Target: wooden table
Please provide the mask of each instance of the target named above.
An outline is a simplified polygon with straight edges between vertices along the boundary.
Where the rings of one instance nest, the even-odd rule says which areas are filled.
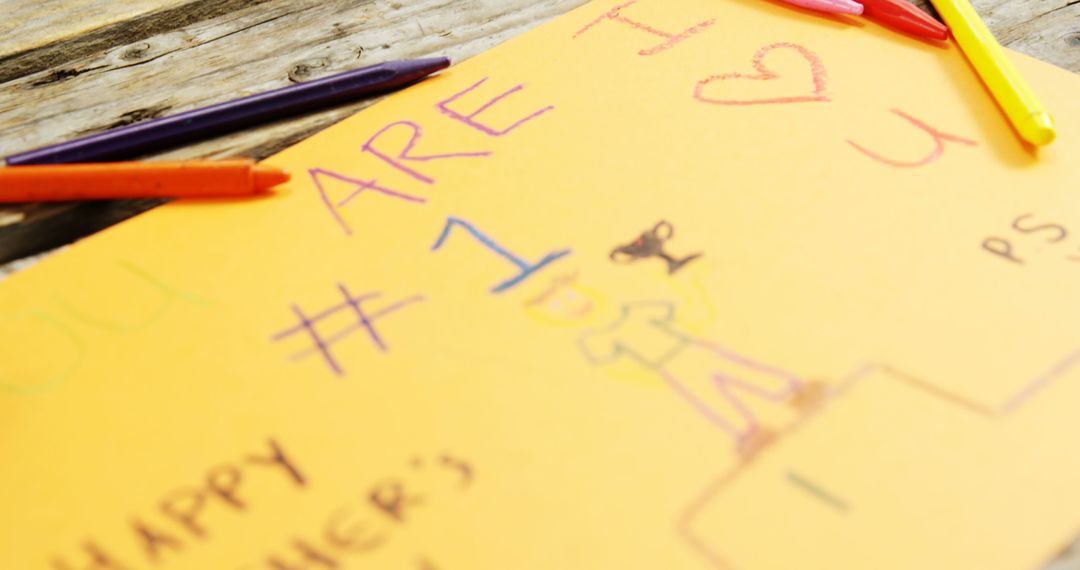
[[[380,61],[443,54],[460,61],[580,5],[588,0],[147,0],[38,0],[7,7],[0,29],[0,156],[61,140],[188,109]],[[155,205],[147,201],[9,207],[0,209],[0,265],[0,277],[27,264],[7,262],[61,246]],[[1003,44],[1080,74],[1080,0],[975,0],[975,4]],[[368,101],[277,123],[173,151],[155,158],[188,158],[244,155],[263,158],[369,105]],[[1080,570],[1080,552],[1066,553],[1047,570]]]

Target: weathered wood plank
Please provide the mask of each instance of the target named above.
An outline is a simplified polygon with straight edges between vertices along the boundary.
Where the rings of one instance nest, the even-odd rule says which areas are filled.
[[[98,28],[137,18],[146,14],[176,5],[184,4],[185,0],[113,0],[105,2],[100,0],[44,0],[35,2],[6,2],[4,19],[0,21],[0,58],[46,45],[56,41],[81,35]]]
[[[178,0],[160,0],[158,9],[138,16],[102,26],[82,34],[61,39],[37,48],[29,48],[6,55],[0,55],[0,83],[52,67],[61,66],[67,62],[132,40],[172,30],[244,7],[260,3],[266,0],[189,0],[180,4]],[[102,11],[108,11],[108,1],[94,0],[92,4]],[[62,74],[71,72],[61,67],[56,70]],[[92,17],[89,21],[98,24],[101,20]],[[32,43],[19,42],[25,48]]]
[[[486,2],[455,2],[455,11],[444,10],[439,2],[419,2],[395,8],[379,2],[359,4],[352,0],[279,0],[231,13],[181,29],[143,39],[68,63],[61,74],[55,69],[40,71],[0,85],[0,128],[6,134],[0,142],[0,155],[156,116],[176,112],[389,59],[407,58],[440,53],[458,59],[473,55],[510,36],[580,4],[582,0]],[[26,98],[33,98],[34,105],[22,104]]]
[[[1037,58],[1074,72],[1080,73],[1080,0],[1072,0],[1067,3],[1062,0],[1056,0],[1045,4],[1063,4],[1057,8],[1045,11],[1025,21],[1020,21],[995,28],[995,32],[1003,44]]]

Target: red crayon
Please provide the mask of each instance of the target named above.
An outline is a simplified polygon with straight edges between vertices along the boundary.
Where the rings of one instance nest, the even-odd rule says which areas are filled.
[[[944,41],[948,38],[948,27],[906,0],[860,0],[864,7],[864,15],[896,29],[918,37]]]

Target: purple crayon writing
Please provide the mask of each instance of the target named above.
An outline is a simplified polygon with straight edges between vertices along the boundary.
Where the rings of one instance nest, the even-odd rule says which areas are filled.
[[[384,305],[381,309],[371,312],[365,308],[363,304],[382,298],[382,293],[374,292],[355,296],[341,283],[336,286],[345,300],[310,317],[297,305],[293,304],[292,309],[300,323],[273,335],[272,340],[278,343],[297,334],[306,333],[314,344],[312,348],[294,354],[291,359],[299,360],[317,353],[321,355],[333,372],[339,376],[344,376],[345,372],[331,351],[331,346],[363,330],[377,350],[384,353],[389,351],[389,346],[375,326],[375,322],[410,305],[424,301],[425,297],[418,295]],[[340,313],[352,311],[356,318],[355,322],[326,336],[318,328],[319,323]]]

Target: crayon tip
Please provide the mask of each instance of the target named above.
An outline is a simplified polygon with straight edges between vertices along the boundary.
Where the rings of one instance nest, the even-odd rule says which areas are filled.
[[[257,165],[253,168],[254,184],[256,192],[262,192],[266,191],[272,187],[288,181],[291,177],[289,173],[282,169],[264,165]]]
[[[934,23],[926,30],[926,37],[936,40],[945,41],[949,39],[950,31],[945,25],[933,20]]]
[[[949,32],[946,26],[907,0],[862,0],[865,6],[864,15],[884,25],[911,35],[920,38],[944,41],[948,39]]]
[[[1037,112],[1029,115],[1017,125],[1017,129],[1025,140],[1037,146],[1044,146],[1050,144],[1056,137],[1056,131],[1053,117],[1048,112]]]
[[[388,62],[382,65],[389,68],[399,75],[407,76],[416,78],[425,76],[446,68],[451,65],[451,59],[444,57],[434,57],[409,60]]]

